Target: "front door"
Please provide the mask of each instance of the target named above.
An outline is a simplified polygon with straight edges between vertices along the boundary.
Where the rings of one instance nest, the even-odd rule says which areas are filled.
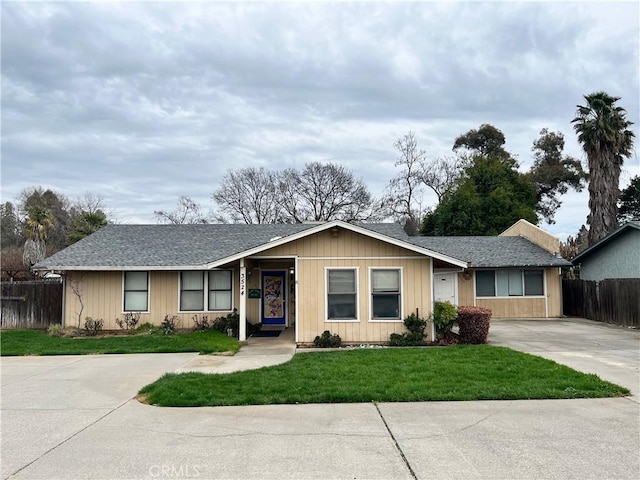
[[[455,305],[457,304],[456,291],[457,274],[455,272],[443,273],[436,273],[434,275],[434,301],[448,301]]]
[[[262,318],[261,320],[263,325],[278,325],[285,326],[286,322],[286,271],[262,271]]]

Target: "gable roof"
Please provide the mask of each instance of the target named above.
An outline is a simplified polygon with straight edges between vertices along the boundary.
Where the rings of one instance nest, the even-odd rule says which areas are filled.
[[[597,251],[605,245],[621,235],[622,233],[634,230],[640,230],[640,222],[636,221],[630,221],[621,226],[575,256],[572,260],[574,264],[578,263]]]
[[[332,221],[320,224],[258,224],[154,225],[110,225],[57,253],[34,266],[34,270],[131,270],[135,269],[170,270],[206,269],[215,268],[231,262],[335,227],[344,228],[451,264],[462,268],[469,267],[479,268],[569,266],[569,262],[553,255],[541,247],[522,237],[479,236],[473,237],[409,237],[399,224],[389,223],[351,224],[340,221]]]
[[[409,237],[412,242],[434,251],[457,258],[463,258],[468,262],[470,268],[495,268],[518,267],[544,267],[567,266],[572,265],[567,260],[557,257],[545,249],[523,237],[507,236],[451,236],[447,237]]]
[[[429,250],[422,246],[407,242],[408,237],[399,225],[388,223],[355,225],[339,221],[333,221],[320,224],[262,224],[258,225],[232,224],[185,225],[110,225],[42,261],[34,266],[34,270],[121,270],[145,268],[163,270],[213,268],[250,255],[335,227],[343,228],[460,266],[466,266],[466,261]]]

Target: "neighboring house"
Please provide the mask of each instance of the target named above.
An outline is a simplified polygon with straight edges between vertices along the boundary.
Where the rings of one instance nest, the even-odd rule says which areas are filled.
[[[586,280],[593,280],[598,281],[610,278],[640,278],[640,222],[634,221],[626,223],[586,249],[581,252],[572,259],[572,264],[580,266],[580,278]]]
[[[320,224],[260,225],[110,225],[37,264],[35,270],[65,272],[64,318],[67,324],[75,324],[83,303],[82,317],[103,318],[107,329],[115,328],[115,319],[127,312],[141,312],[141,322],[160,323],[166,315],[178,315],[186,326],[193,325],[193,315],[223,316],[237,308],[241,319],[239,337],[244,341],[246,333],[245,321],[294,328],[296,343],[309,343],[326,329],[339,334],[345,342],[387,342],[390,334],[404,331],[403,318],[414,312],[426,318],[432,312],[434,299],[449,299],[458,304],[492,307],[495,317],[558,317],[561,313],[560,267],[570,264],[555,255],[553,250],[522,237],[533,232],[546,240],[556,238],[528,223],[511,236],[491,237],[408,237],[397,224],[349,224],[338,220]]]

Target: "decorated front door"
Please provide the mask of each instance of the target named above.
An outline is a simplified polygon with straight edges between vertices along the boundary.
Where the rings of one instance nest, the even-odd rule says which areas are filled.
[[[262,271],[262,325],[285,325],[286,305],[285,289],[286,287],[285,278],[285,271]]]

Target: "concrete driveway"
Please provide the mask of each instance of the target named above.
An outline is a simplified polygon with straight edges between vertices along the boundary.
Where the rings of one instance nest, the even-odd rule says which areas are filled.
[[[176,370],[194,358],[194,354],[123,355],[2,358],[2,478],[28,479],[201,478],[379,478],[535,479],[546,478],[640,478],[639,404],[631,398],[581,400],[449,402],[416,403],[289,405],[169,409],[143,405],[132,399],[138,389],[168,371]],[[564,344],[567,339],[555,338],[557,325],[542,323],[528,326],[519,322],[493,322],[490,341],[507,344],[512,331],[522,328],[550,329],[546,343],[562,342],[544,355],[588,350]],[[617,329],[602,331],[602,327],[588,323],[561,321],[570,331],[585,329],[586,338],[612,336],[618,346],[632,338],[630,348],[638,348],[638,333]],[[589,356],[577,357],[588,366],[603,363],[600,352],[589,365]],[[536,333],[527,332],[527,344],[534,349]],[[605,368],[627,370],[624,365],[609,365]],[[634,382],[631,374],[620,374]]]

